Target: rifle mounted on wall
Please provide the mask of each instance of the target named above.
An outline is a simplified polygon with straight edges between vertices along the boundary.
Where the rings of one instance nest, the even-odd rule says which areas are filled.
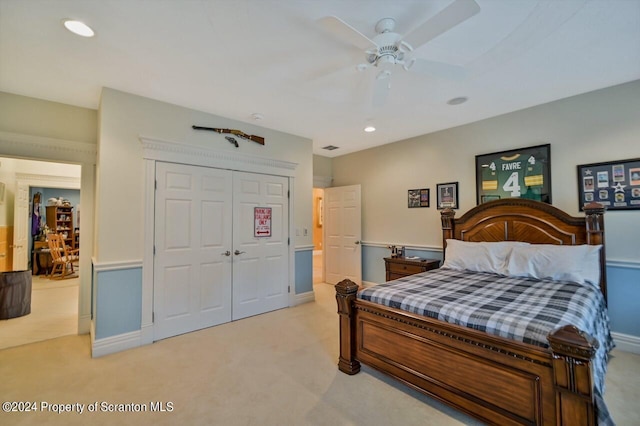
[[[265,144],[265,139],[262,137],[254,135],[249,135],[239,130],[232,129],[218,128],[204,127],[193,125],[192,128],[196,130],[205,130],[212,131],[216,132],[220,134],[231,134],[241,138],[249,140],[257,143],[263,145]]]

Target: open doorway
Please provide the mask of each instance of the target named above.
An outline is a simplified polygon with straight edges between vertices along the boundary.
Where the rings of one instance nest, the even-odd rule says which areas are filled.
[[[324,282],[324,264],[323,257],[324,243],[323,239],[324,205],[324,189],[320,188],[313,188],[313,243],[314,247],[313,254],[313,284],[321,283]]]
[[[0,349],[78,333],[79,315],[80,272],[78,263],[69,279],[57,280],[50,278],[50,256],[46,251],[46,229],[58,231],[66,236],[69,245],[79,245],[80,222],[79,218],[81,166],[43,161],[8,158],[0,158],[0,182],[5,188],[4,200],[0,204],[0,235],[8,236],[0,242],[0,254],[5,253],[7,260],[0,265],[3,271],[27,270],[32,272],[31,314],[0,321]],[[47,218],[47,204],[54,204],[53,199],[63,202],[68,213]],[[64,226],[55,224],[56,219],[65,221]]]

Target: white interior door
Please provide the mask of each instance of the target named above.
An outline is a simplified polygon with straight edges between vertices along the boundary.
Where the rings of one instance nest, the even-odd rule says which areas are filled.
[[[347,277],[360,286],[362,278],[361,219],[361,188],[359,184],[345,187],[324,188],[324,233],[325,281],[330,284],[336,284]]]
[[[289,217],[288,179],[284,177],[240,172],[234,172],[234,198],[233,245],[234,252],[233,269],[233,316],[234,320],[283,308],[288,306],[289,234]],[[256,224],[256,208],[270,209],[270,223]]]
[[[156,169],[157,190],[156,194],[154,282],[154,339],[156,340],[231,321],[232,247],[232,171],[195,166],[158,162]]]
[[[13,243],[12,247],[13,251],[13,271],[20,271],[28,269],[28,236],[30,231],[29,226],[29,185],[25,183],[17,183],[14,205],[14,226]]]

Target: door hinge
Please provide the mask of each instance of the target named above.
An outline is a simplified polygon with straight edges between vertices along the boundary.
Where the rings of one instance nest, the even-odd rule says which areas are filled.
[[[290,199],[290,190],[288,190],[287,193],[287,198]]]
[[[288,286],[288,293],[290,293],[290,286]]]
[[[152,323],[156,322],[155,321],[155,312],[152,312]]]
[[[155,180],[154,183],[154,189],[157,190],[157,180]]]
[[[288,237],[287,245],[290,246],[290,237]]]
[[[153,254],[155,257],[156,251],[156,247],[154,244],[153,249]]]

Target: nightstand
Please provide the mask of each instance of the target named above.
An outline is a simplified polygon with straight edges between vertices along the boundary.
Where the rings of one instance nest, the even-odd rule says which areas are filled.
[[[438,268],[440,265],[440,261],[436,259],[426,259],[422,258],[414,259],[409,259],[402,257],[396,257],[392,258],[384,258],[386,273],[386,280],[388,281]]]

